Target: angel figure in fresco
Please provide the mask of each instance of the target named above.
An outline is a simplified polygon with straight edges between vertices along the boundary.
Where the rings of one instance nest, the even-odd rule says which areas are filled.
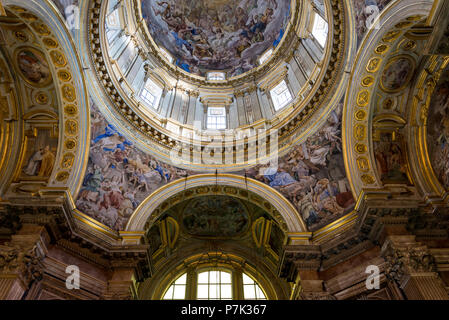
[[[88,173],[84,179],[83,184],[84,189],[89,190],[87,191],[95,192],[101,187],[101,183],[103,179],[102,171],[100,167],[94,163],[93,168],[89,166],[88,171]]]
[[[289,173],[278,170],[279,169],[274,167],[272,168],[266,168],[263,172],[263,176],[268,180],[268,184],[272,187],[277,187],[284,186],[297,182]]]
[[[171,11],[171,6],[168,2],[165,1],[157,2],[157,3],[161,8],[161,10],[155,12],[156,15],[160,15],[164,20],[168,20],[172,18],[172,13],[171,15],[172,9]]]
[[[311,145],[309,146],[308,146],[311,152],[310,153],[310,161],[315,165],[326,166],[327,158],[328,153],[329,154],[330,150],[330,146],[327,146]]]
[[[242,29],[244,29],[245,28],[249,18],[248,15],[242,7],[238,7],[236,11],[235,18],[236,22],[236,26]]]
[[[249,39],[247,32],[242,32],[239,36],[239,40],[237,43],[236,47],[236,51],[238,56],[241,57],[241,56],[243,52],[244,51],[252,45],[250,40]]]
[[[339,214],[343,213],[344,209],[340,207],[337,203],[335,196],[332,195],[333,191],[329,188],[329,179],[324,178],[319,180],[313,191],[314,193],[314,201],[315,205],[319,211],[324,210],[328,211],[330,213],[335,214]]]

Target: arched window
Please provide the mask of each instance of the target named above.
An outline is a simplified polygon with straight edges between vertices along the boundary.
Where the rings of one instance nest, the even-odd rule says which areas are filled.
[[[177,280],[173,282],[169,288],[168,288],[163,297],[163,300],[182,300],[186,299],[187,276],[186,272],[184,274],[180,276]]]
[[[205,269],[190,270],[184,273],[171,283],[162,296],[162,300],[182,300],[186,299],[197,300],[235,300],[239,299],[250,300],[268,300],[267,295],[255,278],[239,270],[234,270],[225,268],[213,269],[207,268]]]
[[[232,300],[232,276],[231,272],[225,271],[213,271],[209,270],[198,273],[197,288],[197,300]]]
[[[249,276],[244,273],[242,274],[243,278],[243,289],[244,299],[247,300],[267,300],[266,296],[262,290],[258,283]]]

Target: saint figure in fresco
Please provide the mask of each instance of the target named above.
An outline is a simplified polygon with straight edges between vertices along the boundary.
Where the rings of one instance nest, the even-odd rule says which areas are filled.
[[[30,157],[30,158],[26,167],[23,171],[26,175],[31,176],[36,176],[39,171],[42,159],[42,149],[41,149],[37,151]]]
[[[39,171],[38,176],[42,177],[46,177],[50,176],[54,166],[55,159],[55,155],[51,152],[50,148],[51,147],[47,145],[43,150],[42,152],[42,156],[41,165]]]

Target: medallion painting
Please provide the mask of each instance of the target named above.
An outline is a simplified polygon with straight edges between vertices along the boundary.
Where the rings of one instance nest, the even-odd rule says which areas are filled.
[[[50,69],[48,64],[43,54],[39,51],[33,48],[20,48],[16,55],[17,66],[20,71],[21,76],[29,83],[32,85],[42,87],[46,86],[50,84],[52,80]]]
[[[237,200],[230,197],[220,196],[208,196],[195,199],[188,204],[183,214],[183,224],[188,234],[195,236],[206,237],[235,237],[245,231],[249,223],[248,213],[242,204]]]
[[[442,75],[438,84],[433,93],[433,95],[429,109],[427,131],[427,140],[428,150],[432,166],[438,179],[446,189],[449,189],[449,66]]]
[[[174,58],[176,65],[188,72],[204,76],[207,70],[219,70],[228,72],[228,76],[235,76],[248,71],[257,66],[257,60],[265,51],[279,43],[285,32],[290,16],[290,0],[239,0],[235,1],[223,0],[169,0],[165,1],[151,0],[142,0],[141,4],[143,17],[154,40],[157,44],[170,52]]]
[[[386,65],[385,69],[382,74],[380,83],[383,91],[391,93],[398,92],[402,90],[410,81],[413,75],[414,69],[414,64],[411,58],[404,56],[399,56],[401,57],[395,58]]]

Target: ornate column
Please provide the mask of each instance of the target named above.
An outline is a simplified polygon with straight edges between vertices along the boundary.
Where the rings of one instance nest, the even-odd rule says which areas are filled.
[[[22,299],[30,288],[41,280],[43,272],[42,267],[42,261],[47,252],[47,245],[49,242],[49,237],[44,227],[35,225],[25,224],[17,234],[12,236],[10,242],[0,246],[0,300],[17,300]]]
[[[435,260],[426,246],[416,241],[414,235],[389,235],[384,242],[382,249],[382,254],[386,261],[386,268],[385,272],[388,279],[396,283],[409,300],[449,300],[449,297],[445,289],[444,284],[437,271]]]

